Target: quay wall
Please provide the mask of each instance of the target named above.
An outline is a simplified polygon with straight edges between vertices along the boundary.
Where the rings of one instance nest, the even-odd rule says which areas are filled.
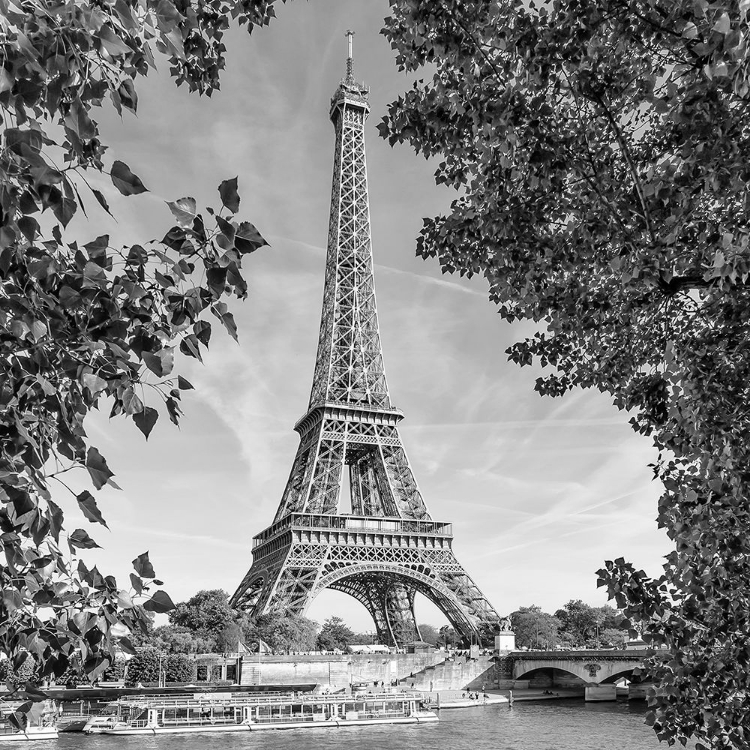
[[[403,684],[425,691],[454,690],[478,690],[506,687],[506,675],[502,664],[491,656],[480,656],[476,658],[469,658],[465,656],[457,656],[425,669],[413,677],[405,679]]]
[[[446,690],[475,690],[513,687],[512,664],[509,660],[485,654],[474,659],[466,655],[446,656],[445,652],[433,651],[419,654],[283,655],[244,655],[242,664],[241,685],[262,685],[315,683],[335,690],[359,683],[382,682],[385,687],[396,685],[425,691]]]
[[[242,662],[241,685],[261,685],[308,683],[313,682],[336,689],[347,687],[354,683],[365,683],[382,682],[387,686],[400,683],[406,685],[424,681],[425,673],[445,660],[445,652],[432,651],[427,653],[413,654],[287,655],[245,655]]]

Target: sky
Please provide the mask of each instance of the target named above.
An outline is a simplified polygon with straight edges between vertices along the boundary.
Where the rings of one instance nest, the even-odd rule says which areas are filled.
[[[251,564],[251,538],[272,523],[299,442],[292,426],[306,411],[312,379],[321,307],[333,153],[333,129],[328,118],[329,101],[345,71],[347,29],[354,29],[355,76],[371,88],[366,138],[377,299],[387,377],[393,404],[406,414],[399,430],[426,504],[434,519],[453,523],[455,555],[501,616],[534,603],[551,612],[576,598],[597,606],[607,602],[594,573],[606,560],[621,556],[657,575],[670,543],[655,524],[658,489],[648,465],[657,458],[649,440],[632,433],[627,416],[600,393],[576,391],[557,399],[539,397],[532,389],[541,369],[509,364],[504,349],[530,331],[527,325],[503,322],[489,301],[485,281],[442,275],[437,262],[417,259],[414,247],[423,218],[444,211],[455,194],[433,183],[433,165],[404,146],[390,147],[375,131],[388,103],[411,85],[411,78],[397,71],[388,41],[379,33],[388,10],[386,0],[299,0],[277,7],[277,20],[250,35],[235,27],[227,36],[228,60],[221,87],[209,100],[173,86],[165,59],[138,87],[139,115],[119,117],[110,106],[97,114],[109,158],[124,160],[151,191],[140,196],[121,197],[105,176],[92,180],[107,196],[117,223],[89,204],[89,219],[75,218],[66,237],[86,241],[106,231],[115,245],[162,237],[173,222],[165,202],[192,195],[200,205],[219,207],[217,187],[223,179],[239,176],[240,218],[253,222],[270,244],[245,260],[249,299],[231,304],[239,329],[239,346],[217,328],[204,366],[178,354],[176,369],[196,386],[182,401],[185,415],[178,430],[163,415],[147,443],[132,422],[107,418],[108,404],[86,422],[90,439],[106,457],[121,491],[106,488],[95,495],[111,530],[89,526],[64,494],[68,530],[85,527],[104,549],[87,552],[84,559],[124,583],[134,558],[145,550],[174,601],[184,601],[200,589],[222,588],[231,594]],[[338,614],[360,633],[374,628],[364,607],[344,594],[326,590],[312,603],[306,615],[319,622]],[[446,621],[438,610],[418,596],[417,620],[440,626]],[[90,488],[82,475],[73,481],[73,489]]]

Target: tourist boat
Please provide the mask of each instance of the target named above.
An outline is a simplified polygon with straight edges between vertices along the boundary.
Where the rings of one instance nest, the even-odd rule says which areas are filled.
[[[56,726],[57,712],[54,702],[48,700],[33,705],[27,716],[28,723],[25,729],[20,729],[10,722],[8,717],[22,705],[23,701],[0,701],[0,746],[12,742],[22,742],[55,739],[59,736]]]
[[[338,728],[379,724],[405,724],[434,722],[439,719],[435,713],[424,708],[421,695],[417,693],[388,693],[348,695],[292,695],[249,696],[245,694],[215,694],[181,697],[123,697],[110,705],[109,714],[92,717],[84,728],[84,732],[113,735],[149,735],[179,733],[256,731],[277,729]]]

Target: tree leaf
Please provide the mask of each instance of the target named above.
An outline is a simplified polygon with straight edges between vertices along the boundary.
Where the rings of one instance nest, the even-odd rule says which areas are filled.
[[[138,575],[142,578],[155,578],[155,573],[149,559],[149,554],[147,550],[132,561],[133,566]]]
[[[98,37],[104,50],[113,57],[117,57],[130,54],[134,51],[121,39],[116,35],[111,27],[105,24],[101,26],[98,32]]]
[[[731,22],[729,16],[726,12],[721,12],[713,26],[714,30],[724,35],[728,34],[731,29]]]
[[[128,387],[123,393],[122,398],[123,408],[126,414],[130,415],[137,414],[143,411],[144,407],[143,403],[141,400],[136,394],[132,387]]]
[[[151,407],[146,406],[142,411],[133,415],[133,420],[138,428],[139,428],[146,438],[148,440],[149,435],[158,419],[159,415],[157,410]]]
[[[146,601],[142,606],[145,610],[157,613],[165,613],[173,610],[175,606],[168,594],[162,590],[158,590],[152,595],[151,599]]]
[[[221,314],[220,318],[224,326],[227,331],[235,341],[238,341],[237,328],[233,315],[229,312],[224,312],[226,313]]]
[[[187,380],[183,376],[178,376],[178,388],[181,390],[185,390],[194,389],[193,385]]]
[[[95,500],[91,493],[86,490],[76,496],[80,508],[86,518],[90,521],[101,524],[108,528],[106,521],[103,518],[99,510]]]
[[[225,180],[220,184],[219,189],[220,196],[222,203],[231,213],[235,214],[239,210],[240,198],[237,191],[238,185],[238,178],[236,177],[228,180]]]
[[[150,370],[160,377],[166,376],[170,374],[173,368],[174,358],[174,353],[172,347],[166,347],[156,352],[144,352],[142,356],[145,363]]]
[[[188,228],[192,227],[197,214],[196,202],[194,198],[190,197],[185,197],[173,202],[167,202],[168,207],[181,227]]]
[[[102,192],[92,187],[92,192],[95,198],[102,208],[111,216],[112,216],[108,203]]]
[[[251,253],[263,246],[267,245],[267,243],[257,230],[254,225],[248,222],[242,222],[238,227],[235,233],[234,244],[238,251],[243,254]]]
[[[28,701],[15,708],[14,712],[8,715],[8,719],[17,729],[24,730],[28,725],[28,713],[32,707],[33,703]]]
[[[71,549],[75,547],[85,549],[98,548],[100,547],[88,534],[84,529],[76,529],[68,538],[68,542]]]
[[[91,682],[95,682],[112,664],[112,657],[109,655],[103,655],[99,654],[91,659],[87,659],[84,663],[83,668],[86,675]]]
[[[89,140],[95,137],[97,132],[96,126],[91,120],[86,109],[79,99],[75,99],[71,104],[68,113],[64,119],[65,125],[71,129],[81,140]]]
[[[48,511],[48,517],[50,525],[50,532],[55,540],[59,542],[59,534],[62,529],[62,525],[64,518],[63,510],[56,504],[52,500],[48,500],[47,502],[49,510]]]
[[[118,88],[118,93],[122,105],[129,109],[135,113],[137,110],[138,99],[133,80],[129,78],[125,78]]]
[[[136,594],[136,595],[140,595],[143,590],[143,584],[140,578],[134,574],[129,574],[131,584]]]
[[[100,489],[109,482],[110,478],[115,475],[109,469],[104,458],[95,447],[91,446],[88,450],[86,458],[86,467],[90,475],[96,489]]]
[[[21,692],[24,697],[29,698],[33,702],[40,702],[49,699],[50,696],[46,693],[38,689],[30,682],[26,682],[24,688]]]
[[[132,643],[129,638],[123,636],[118,639],[117,643],[121,650],[129,654],[133,654],[137,653],[135,646]]]
[[[147,189],[136,175],[132,173],[129,167],[122,161],[117,160],[113,163],[110,175],[111,179],[116,188],[124,195],[127,196],[147,192]]]
[[[83,384],[91,393],[93,397],[96,397],[99,393],[107,388],[107,381],[103,379],[94,373],[83,373],[82,380]]]
[[[173,397],[168,397],[165,402],[167,407],[168,412],[170,419],[175,425],[179,425],[179,418],[182,413],[178,403]]]
[[[17,220],[18,226],[26,238],[31,243],[33,243],[35,238],[40,231],[39,225],[36,219],[30,216],[23,216]]]
[[[130,608],[134,607],[132,599],[128,593],[121,590],[117,592],[117,600],[120,607],[126,608]]]
[[[23,598],[18,590],[14,588],[4,588],[2,591],[2,598],[3,604],[7,612],[11,614],[18,609],[23,608]]]

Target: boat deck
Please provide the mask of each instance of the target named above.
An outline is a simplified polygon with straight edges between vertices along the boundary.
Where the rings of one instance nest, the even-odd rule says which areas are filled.
[[[228,732],[302,728],[327,728],[389,723],[419,723],[437,721],[437,714],[423,707],[423,696],[417,692],[399,693],[300,695],[293,694],[257,696],[212,694],[208,695],[131,698],[123,698],[110,705],[110,716],[92,717],[83,730],[89,733],[114,734],[153,734],[187,732]]]

